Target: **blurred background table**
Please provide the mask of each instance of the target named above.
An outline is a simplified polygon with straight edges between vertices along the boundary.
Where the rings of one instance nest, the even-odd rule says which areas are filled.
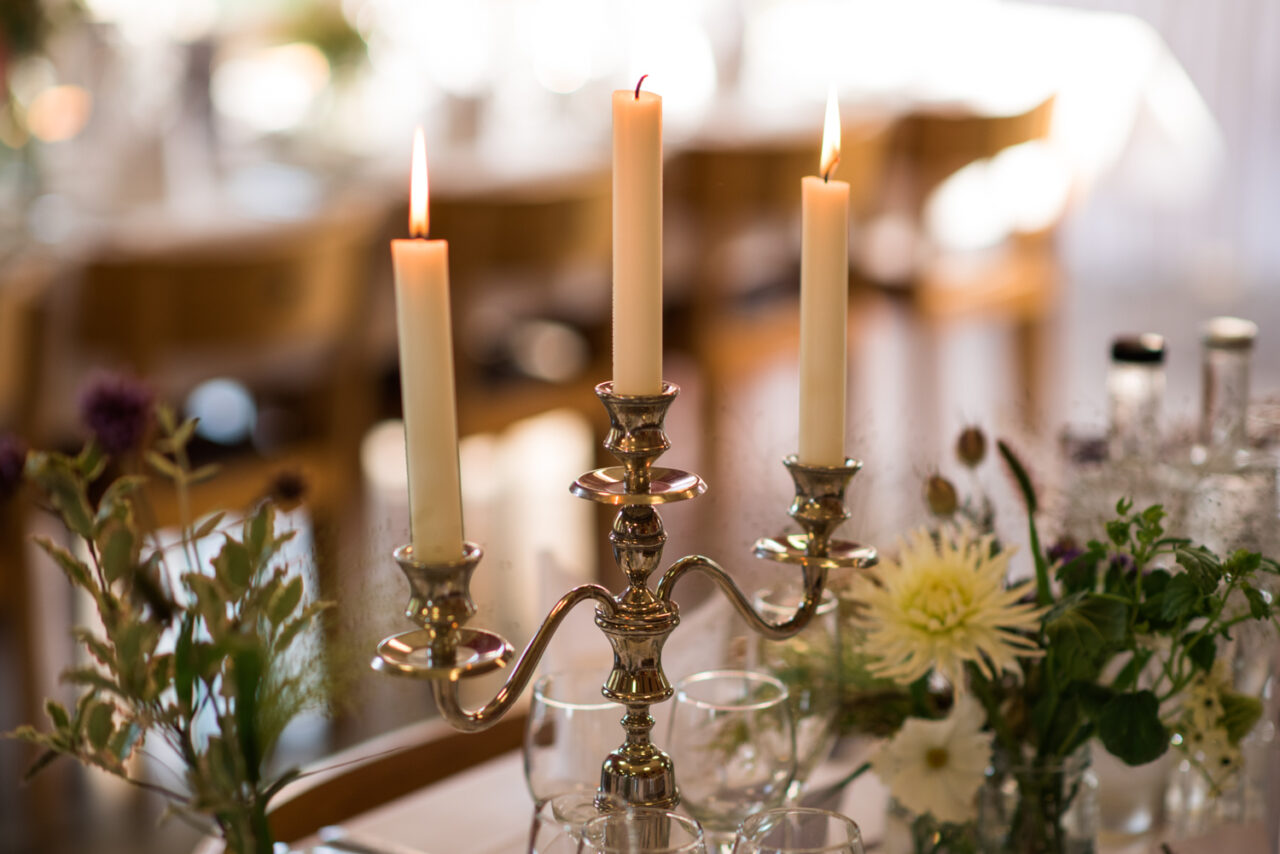
[[[670,463],[702,473],[712,494],[667,514],[670,555],[702,550],[731,562],[749,585],[764,575],[746,556],[751,540],[780,526],[791,489],[778,459],[795,449],[799,176],[816,171],[823,99],[833,83],[842,101],[845,147],[837,176],[852,183],[849,448],[868,463],[851,495],[857,537],[884,545],[920,517],[919,476],[946,461],[955,431],[968,421],[1022,440],[1050,483],[1056,431],[1100,429],[1107,342],[1114,333],[1151,329],[1169,337],[1170,420],[1186,421],[1196,396],[1195,329],[1207,315],[1236,312],[1260,323],[1255,389],[1278,389],[1280,245],[1271,236],[1280,211],[1280,76],[1274,51],[1280,15],[1266,0],[1210,5],[1167,0],[1019,4],[978,0],[597,3],[587,0],[188,2],[17,0],[0,11],[0,425],[38,446],[75,447],[77,389],[98,368],[131,370],[205,424],[198,454],[231,470],[219,490],[197,496],[198,507],[245,504],[276,488],[303,485],[315,579],[344,605],[334,639],[348,707],[287,734],[285,760],[309,761],[432,714],[426,690],[364,672],[374,640],[401,626],[402,584],[388,553],[408,536],[388,239],[404,234],[410,130],[425,123],[431,164],[433,235],[450,239],[467,530],[488,552],[476,585],[482,619],[522,643],[562,587],[609,567],[603,515],[566,495],[568,482],[597,462],[604,416],[590,388],[609,374],[609,92],[647,73],[666,110],[665,246],[667,375],[684,390],[672,413]],[[0,742],[0,851],[125,850],[177,850],[191,835],[172,823],[149,840],[156,804],[65,767],[33,789],[16,788],[26,751]],[[0,728],[40,718],[41,697],[59,694],[56,673],[75,656],[66,632],[79,608],[23,539],[47,521],[6,513],[0,526],[0,679]]]

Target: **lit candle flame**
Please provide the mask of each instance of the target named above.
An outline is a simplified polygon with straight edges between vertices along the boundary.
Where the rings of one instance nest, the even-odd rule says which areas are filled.
[[[409,225],[410,237],[426,237],[429,231],[428,184],[424,136],[420,126],[415,132],[412,153]]]
[[[820,167],[820,173],[825,180],[829,180],[840,159],[841,130],[837,99],[834,86],[830,86],[826,107]]]

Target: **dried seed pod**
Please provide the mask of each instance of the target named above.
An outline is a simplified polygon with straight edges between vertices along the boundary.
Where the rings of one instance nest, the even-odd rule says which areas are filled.
[[[975,468],[982,463],[985,457],[987,448],[987,441],[985,435],[978,426],[968,426],[959,435],[956,446],[956,453],[961,462],[970,468]]]
[[[938,474],[934,474],[927,479],[925,485],[925,499],[930,512],[938,516],[947,517],[952,516],[957,510],[959,505],[957,492],[954,486],[950,481]]]

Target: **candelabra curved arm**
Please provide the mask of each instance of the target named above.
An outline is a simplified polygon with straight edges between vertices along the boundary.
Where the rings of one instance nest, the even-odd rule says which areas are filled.
[[[676,561],[666,572],[656,588],[657,598],[670,602],[676,584],[686,572],[699,570],[710,576],[722,590],[736,610],[756,632],[771,640],[782,640],[793,636],[805,628],[821,602],[827,574],[826,566],[804,567],[804,597],[792,616],[780,623],[770,623],[758,614],[746,596],[723,568],[713,560],[701,555],[691,555]]]
[[[507,679],[490,702],[475,710],[463,709],[458,698],[458,679],[432,680],[433,694],[441,714],[454,727],[465,732],[483,731],[498,722],[514,704],[530,681],[552,637],[569,612],[580,603],[594,599],[598,606],[598,611],[610,616],[614,613],[615,603],[609,591],[601,585],[589,584],[575,587],[562,596],[552,608],[516,663]]]

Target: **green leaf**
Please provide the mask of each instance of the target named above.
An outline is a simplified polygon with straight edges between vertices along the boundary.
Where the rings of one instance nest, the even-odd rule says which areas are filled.
[[[274,509],[270,502],[263,502],[258,509],[244,524],[243,540],[246,547],[256,562],[262,563],[264,548],[268,539],[274,530]]]
[[[1188,573],[1183,572],[1173,576],[1163,590],[1161,597],[1161,615],[1165,620],[1177,623],[1187,620],[1200,613],[1204,596],[1199,587]]]
[[[114,730],[113,721],[115,709],[112,704],[105,702],[98,702],[92,706],[87,717],[87,734],[89,742],[95,750],[101,750],[106,747]]]
[[[1125,691],[1133,686],[1153,655],[1153,650],[1140,648],[1134,651],[1132,655],[1121,670],[1116,676],[1112,683],[1117,691]],[[1116,691],[1105,689],[1108,693],[1107,699]],[[1100,713],[1100,707],[1090,713],[1096,715]]]
[[[1159,717],[1159,704],[1154,693],[1148,690],[1116,695],[1103,708],[1098,721],[1099,736],[1108,751],[1130,765],[1141,765],[1159,758],[1169,746],[1169,735]]]
[[[194,610],[205,620],[208,629],[216,635],[218,631],[227,621],[226,604],[230,598],[226,593],[219,579],[196,573],[183,574],[183,582],[194,597]]]
[[[1098,572],[1098,564],[1103,557],[1101,553],[1090,550],[1082,553],[1061,566],[1058,570],[1056,576],[1059,582],[1063,586],[1064,592],[1068,594],[1094,590],[1097,584]]]
[[[335,606],[334,602],[322,600],[307,604],[299,616],[285,624],[276,638],[273,650],[275,655],[280,655],[307,626],[315,621],[316,617],[324,611]]]
[[[64,706],[56,701],[51,700],[46,700],[45,707],[46,714],[56,729],[61,730],[67,730],[70,726],[70,718]]]
[[[69,531],[87,539],[92,538],[92,516],[86,496],[85,484],[78,471],[73,468],[72,462],[62,455],[31,452],[26,460],[26,475],[46,493]]]
[[[1173,577],[1169,572],[1163,569],[1154,569],[1144,577],[1142,587],[1142,601],[1139,605],[1138,612],[1139,620],[1156,632],[1173,627],[1174,622],[1164,616],[1164,595]]]
[[[1077,686],[1084,683],[1073,682],[1061,694],[1056,701],[1047,693],[1042,695],[1033,713],[1041,752],[1053,755],[1067,755],[1092,735],[1093,727],[1088,718],[1084,701]]]
[[[231,599],[238,599],[248,587],[252,578],[252,568],[250,554],[243,544],[228,536],[222,548],[212,562],[218,579],[226,588]]]
[[[1003,440],[997,440],[997,446],[1003,458],[1016,480],[1023,498],[1027,511],[1029,515],[1035,514],[1038,509],[1037,498],[1030,478],[1020,460],[1010,446]]]
[[[215,530],[225,517],[225,511],[220,511],[207,517],[193,532],[193,539],[199,540],[210,535]]]
[[[83,686],[120,695],[121,691],[119,687],[99,670],[91,667],[73,668],[64,671],[60,676],[61,680],[70,684]]]
[[[278,626],[282,624],[291,616],[301,599],[303,591],[302,578],[299,576],[294,578],[274,595],[267,606],[267,616],[273,625]]]
[[[82,449],[75,461],[76,467],[79,471],[80,475],[86,483],[92,483],[100,477],[106,466],[107,462],[106,456],[96,441],[90,440]]]
[[[123,524],[115,523],[99,544],[101,566],[107,583],[111,584],[133,573],[137,565],[137,552],[135,539],[132,531]]]
[[[23,776],[23,781],[28,782],[63,754],[60,751],[52,749],[40,755],[25,772]]]
[[[1129,604],[1125,599],[1107,594],[1083,593],[1066,597],[1045,616],[1044,626],[1047,642],[1064,674],[1070,678],[1090,680],[1095,678],[1106,654],[1122,645],[1126,636]]]
[[[180,467],[174,462],[156,451],[146,451],[145,457],[148,463],[159,473],[173,481],[178,482],[182,480],[184,475]]]
[[[1252,552],[1242,549],[1233,553],[1223,565],[1224,573],[1234,578],[1248,577],[1254,573],[1262,566],[1262,555],[1256,552]]]
[[[211,463],[204,465],[193,471],[189,474],[187,479],[190,484],[194,485],[206,482],[214,478],[220,470],[220,466]]]
[[[302,776],[302,770],[294,767],[283,772],[263,793],[262,798],[264,802],[268,802],[278,794],[286,786]]]
[[[1215,591],[1223,573],[1222,567],[1214,554],[1202,546],[1194,547],[1179,547],[1175,553],[1175,560],[1185,568],[1187,574],[1196,585],[1200,592],[1206,595]]]
[[[1116,515],[1124,517],[1128,516],[1134,504],[1133,500],[1127,497],[1122,497],[1116,502],[1115,509]]]
[[[90,631],[82,627],[77,627],[72,630],[73,637],[80,643],[84,645],[97,661],[104,665],[110,666],[114,661],[114,654],[110,646]]]
[[[108,519],[115,518],[125,521],[130,514],[130,506],[129,499],[145,484],[146,479],[140,476],[132,475],[127,475],[116,478],[106,489],[99,501],[96,516],[96,524],[101,527]]]
[[[155,416],[166,436],[173,436],[177,431],[177,424],[174,412],[171,406],[164,402],[160,402],[155,405]]]
[[[193,437],[197,424],[197,420],[193,418],[189,418],[172,431],[169,441],[170,445],[175,451],[187,445]]]
[[[1188,658],[1201,670],[1207,672],[1212,669],[1216,656],[1217,650],[1216,643],[1212,635],[1206,635],[1190,645],[1187,650]]]
[[[1122,547],[1126,546],[1129,542],[1130,536],[1130,523],[1122,520],[1112,520],[1105,523],[1105,529],[1108,537],[1115,546]]]
[[[1162,505],[1156,504],[1148,507],[1141,512],[1141,519],[1145,526],[1150,527],[1154,527],[1159,525],[1167,515]]]
[[[1246,584],[1242,587],[1247,600],[1248,600],[1251,616],[1255,619],[1263,620],[1268,618],[1271,613],[1271,604],[1263,593],[1250,585]]]
[[[193,641],[195,618],[191,612],[187,612],[183,617],[175,644],[174,658],[175,674],[174,683],[175,693],[180,709],[189,712],[193,706],[193,690],[197,669],[197,662],[193,653]]]
[[[1223,708],[1222,723],[1232,744],[1237,745],[1253,728],[1261,717],[1263,712],[1263,705],[1258,698],[1230,691],[1222,691],[1220,697]]]
[[[57,563],[72,584],[96,594],[98,590],[90,569],[87,564],[75,557],[66,549],[55,544],[46,537],[35,537],[33,541]]]
[[[110,751],[120,762],[128,759],[135,745],[139,743],[143,734],[142,728],[136,723],[130,721],[115,731],[108,745]]]
[[[259,781],[262,758],[259,751],[258,709],[258,690],[264,664],[261,652],[256,646],[247,645],[233,653],[233,674],[235,685],[235,710],[236,728],[241,752],[249,781],[255,785]]]

